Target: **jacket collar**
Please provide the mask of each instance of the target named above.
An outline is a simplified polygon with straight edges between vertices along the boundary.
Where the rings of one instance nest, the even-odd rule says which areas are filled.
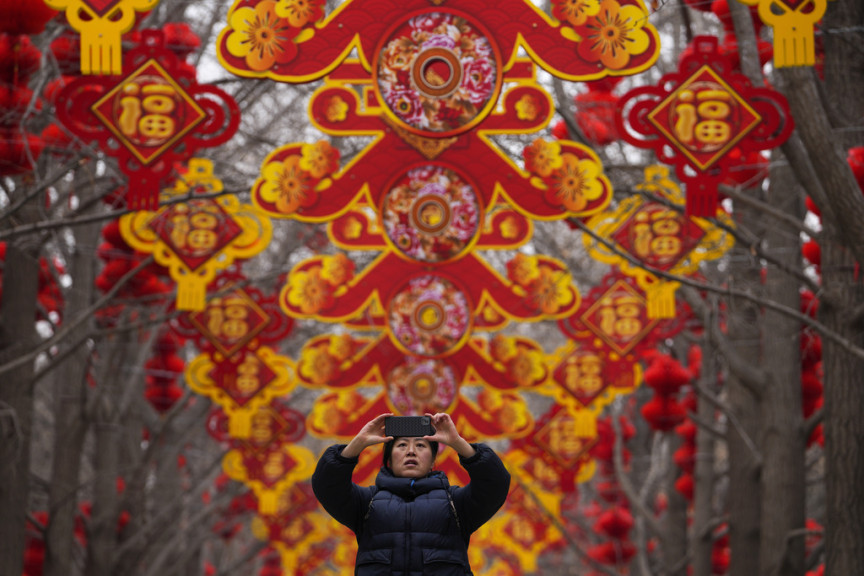
[[[424,494],[436,489],[445,489],[449,488],[449,481],[446,475],[440,471],[434,471],[422,478],[412,478],[398,477],[394,476],[392,470],[383,465],[380,469],[376,479],[376,487],[380,490],[386,490],[398,496],[405,498],[413,498],[421,494]]]

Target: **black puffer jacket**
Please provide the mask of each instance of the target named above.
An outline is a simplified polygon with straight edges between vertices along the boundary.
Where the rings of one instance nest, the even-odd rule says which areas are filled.
[[[473,444],[477,453],[469,458],[460,458],[460,462],[469,474],[471,481],[466,487],[451,487],[445,474],[439,471],[418,479],[394,477],[389,468],[381,467],[374,487],[361,487],[350,481],[357,459],[342,458],[343,445],[330,446],[322,456],[311,479],[314,493],[326,510],[338,521],[354,531],[359,544],[355,572],[356,576],[462,576],[471,574],[467,552],[470,535],[495,514],[505,501],[509,488],[510,476],[499,457],[486,444]]]

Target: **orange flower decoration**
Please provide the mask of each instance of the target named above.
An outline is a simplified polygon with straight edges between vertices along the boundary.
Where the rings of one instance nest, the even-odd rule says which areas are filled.
[[[537,278],[539,274],[538,265],[536,257],[529,256],[519,253],[506,264],[509,279],[520,286],[527,286]]]
[[[589,16],[593,16],[597,15],[600,9],[599,0],[553,0],[553,8],[552,12],[553,16],[559,20],[567,22],[573,26],[581,26],[585,23]]]
[[[615,0],[602,0],[598,14],[589,18],[583,29],[579,31],[583,38],[578,47],[579,55],[589,62],[600,61],[607,69],[618,70],[625,68],[629,63],[631,55],[638,55],[644,53],[650,45],[650,36],[642,29],[647,22],[647,15],[638,5],[628,5],[622,6]]]
[[[339,161],[340,155],[338,150],[332,146],[326,141],[322,140],[314,144],[303,144],[301,151],[301,159],[299,164],[300,168],[310,173],[314,178],[319,179],[337,170],[339,166]]]
[[[298,155],[291,155],[283,161],[272,162],[265,165],[262,170],[264,181],[260,191],[261,199],[273,204],[280,213],[291,214],[297,211],[301,207],[310,205],[316,200],[315,186],[317,182],[310,173],[301,168],[302,158]]]
[[[315,23],[322,18],[324,14],[322,4],[323,6],[323,0],[280,0],[276,7],[276,13],[280,16],[287,19],[291,26],[299,28],[311,23]]]
[[[530,145],[524,148],[523,153],[526,170],[533,172],[543,177],[547,177],[556,169],[562,166],[562,160],[560,152],[562,146],[557,142],[550,142],[537,138]]]
[[[299,368],[300,374],[303,379],[317,385],[325,385],[332,382],[338,373],[338,360],[331,355],[327,347],[323,346],[312,346],[310,347],[304,347],[301,353],[301,360]]]
[[[298,309],[304,314],[314,314],[333,305],[334,299],[333,295],[334,287],[326,280],[321,277],[322,267],[315,267],[305,271],[298,271],[290,273],[288,281],[289,286],[288,299],[290,305]]]
[[[573,295],[571,288],[570,275],[564,271],[551,269],[547,267],[539,267],[538,276],[528,288],[529,293],[528,300],[536,309],[547,315],[554,315],[573,302]]]
[[[250,69],[260,72],[268,70],[275,65],[288,63],[298,55],[297,46],[293,40],[300,31],[299,28],[292,28],[287,20],[279,17],[276,12],[276,3],[270,0],[265,0],[252,7],[244,7],[232,12],[229,18],[229,26],[232,31],[227,40],[227,51],[234,56],[244,58]]]
[[[581,159],[571,154],[564,154],[562,157],[563,163],[562,167],[554,172],[549,179],[551,185],[547,193],[548,200],[552,203],[561,205],[571,212],[579,212],[585,209],[589,201],[598,199],[605,189],[599,178],[601,172],[600,167],[596,162],[586,159]]]

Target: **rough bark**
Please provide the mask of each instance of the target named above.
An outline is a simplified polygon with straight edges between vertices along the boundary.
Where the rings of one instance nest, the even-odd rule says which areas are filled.
[[[846,147],[862,145],[861,132],[864,104],[860,95],[864,80],[864,56],[856,39],[864,22],[864,5],[860,2],[831,2],[823,21],[825,52],[825,82],[820,95],[825,102],[824,117],[818,125],[810,116],[800,122],[802,137],[815,161],[826,165],[820,170],[836,222],[823,212],[822,269],[823,286],[836,306],[823,305],[819,313],[826,324],[859,345],[864,341],[864,326],[849,312],[864,308],[864,293],[859,266],[864,262],[864,228],[861,224],[864,199],[847,166]],[[864,498],[860,492],[864,481],[864,454],[861,449],[864,444],[864,389],[861,385],[864,363],[851,357],[825,339],[823,348],[826,511],[825,543],[826,575],[864,574]],[[848,239],[850,225],[859,235],[852,240]],[[813,105],[813,93],[799,106]],[[789,103],[799,109],[797,98]],[[834,145],[822,147],[826,139]]]
[[[667,463],[666,488],[668,507],[662,525],[663,530],[662,547],[666,576],[685,576],[687,572],[688,543],[687,532],[688,501],[674,486],[676,480],[681,473],[680,469],[672,460],[672,454],[679,448],[681,440],[679,436],[669,432],[668,437],[668,452],[667,457],[671,460]]]
[[[6,374],[0,383],[0,575],[17,575],[22,573],[26,518],[30,493],[30,446],[33,410],[33,364],[28,362]],[[0,365],[30,350],[34,339],[34,320],[36,316],[36,297],[38,290],[38,263],[31,253],[13,245],[7,245],[2,304],[0,304]]]
[[[714,465],[715,438],[711,431],[701,427],[697,429],[696,444],[696,459],[694,473],[695,485],[693,511],[693,530],[691,539],[693,552],[693,576],[712,576],[711,566],[713,543],[711,524],[714,518],[713,501],[715,492],[714,487],[715,480]],[[717,381],[717,362],[713,352],[703,355],[700,378],[701,384],[706,390],[716,395]],[[713,423],[715,418],[715,407],[703,398],[698,405],[698,416],[701,421]]]
[[[69,356],[67,360],[55,368],[57,375],[55,379],[55,440],[51,484],[49,490],[50,515],[46,538],[45,576],[67,576],[71,565],[74,544],[74,518],[77,511],[82,452],[88,425],[84,410],[87,389],[86,378],[90,363],[90,349],[83,344]],[[73,258],[71,268],[73,290],[69,292],[65,314],[74,315],[85,310],[91,302],[96,262],[86,250],[78,249]],[[79,246],[95,246],[99,237],[99,226],[95,224],[81,228],[76,239]],[[69,342],[78,342],[89,328],[83,323],[69,338]]]
[[[726,387],[726,401],[741,426],[727,426],[727,443],[729,455],[729,503],[730,576],[752,576],[759,573],[759,545],[761,529],[760,457],[754,453],[750,444],[741,434],[746,434],[755,445],[760,445],[760,400],[740,377],[729,373]],[[751,302],[738,299],[729,302],[727,316],[729,344],[743,360],[757,367],[760,361],[760,316],[758,308]],[[762,289],[759,268],[746,247],[736,245],[731,252],[728,279],[740,288],[746,288],[758,294]],[[759,215],[745,206],[736,206],[734,213],[738,227],[747,227],[761,234]],[[759,190],[751,190],[751,194],[759,194]]]
[[[803,528],[805,517],[805,440],[803,432],[800,350],[800,322],[767,309],[764,314],[763,346],[766,372],[771,376],[762,396],[762,533],[760,557],[762,576],[804,576],[804,537],[790,538],[790,534]],[[776,259],[792,270],[800,265],[800,243],[797,231],[777,222],[765,230],[765,246]],[[803,216],[803,209],[795,180],[789,168],[781,166],[772,170],[768,201],[777,208],[793,215]],[[797,285],[789,280],[788,275],[774,266],[768,265],[764,289],[767,297],[792,308],[801,306]]]

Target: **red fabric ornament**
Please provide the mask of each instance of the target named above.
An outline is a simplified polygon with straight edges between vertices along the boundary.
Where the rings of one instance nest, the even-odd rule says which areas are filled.
[[[821,266],[821,247],[815,240],[809,240],[802,245],[802,254],[809,262],[815,266],[818,271]]]
[[[632,558],[635,553],[635,546],[628,541],[608,541],[600,544],[589,549],[588,554],[591,558],[600,563],[610,565],[625,564]]]
[[[686,5],[691,8],[703,12],[711,12],[712,8],[711,0],[684,0]]]
[[[734,71],[740,72],[740,53],[738,49],[737,40],[734,35],[727,35],[724,39],[723,43],[719,45],[719,52],[728,58]],[[770,42],[763,40],[757,40],[757,51],[761,67],[764,67],[773,57],[773,46]]]
[[[165,46],[183,60],[190,54],[199,48],[201,44],[201,40],[192,30],[188,23],[182,22],[174,22],[165,24],[162,28],[165,35]]]
[[[64,33],[51,42],[50,49],[54,55],[61,73],[63,76],[71,76],[80,75],[80,38],[79,34]]]
[[[632,528],[634,523],[632,515],[626,508],[618,506],[602,513],[594,525],[594,530],[602,533],[611,538],[618,540],[624,539]]]
[[[734,38],[734,26],[728,4],[728,0],[713,0],[710,5],[710,11],[716,15],[721,22],[726,33],[726,38],[730,37]],[[757,7],[750,7],[751,17],[753,21],[756,36],[758,36],[763,24],[759,16]]]
[[[619,137],[615,122],[618,97],[610,92],[593,91],[578,94],[573,98],[576,106],[575,120],[588,142],[596,146],[604,146],[616,141]]]
[[[715,546],[712,551],[711,558],[711,569],[713,575],[720,576],[727,573],[730,563],[730,552],[728,547],[721,547]]]
[[[649,367],[646,369],[643,377],[646,384],[657,392],[657,394],[666,395],[676,394],[680,388],[692,380],[692,374],[686,369],[674,358],[661,354],[657,354],[653,359]]]
[[[658,395],[641,407],[641,412],[645,420],[653,430],[662,431],[669,431],[679,424],[684,420],[686,415],[684,409],[678,401],[671,397]]]
[[[26,84],[31,74],[39,68],[41,54],[28,36],[17,36],[0,33],[0,83],[19,85]]]
[[[55,17],[59,13],[49,7],[41,0],[3,0],[0,4],[0,32],[11,34],[26,35],[35,35],[43,32],[48,21]]]
[[[818,313],[819,302],[815,295],[812,291],[806,290],[801,292],[800,296],[801,308],[801,312],[808,315],[812,318],[815,318]]]
[[[695,461],[696,453],[695,446],[689,443],[684,443],[673,453],[673,458],[677,466],[683,471],[689,474],[693,473],[695,466]]]
[[[569,138],[569,133],[568,128],[565,121],[559,120],[553,125],[552,129],[552,133],[554,137],[560,140]]]
[[[860,188],[864,191],[864,146],[859,146],[848,149],[847,161],[855,176]]]
[[[801,333],[800,344],[800,349],[802,369],[807,370],[812,370],[822,359],[822,341],[820,335],[807,331]]]
[[[820,378],[818,376],[813,370],[803,371],[801,376],[802,390],[802,397],[808,399],[815,400],[822,396],[823,392],[823,385]]]
[[[768,176],[769,161],[759,151],[751,151],[745,154],[738,148],[734,148],[727,154],[731,161],[727,179],[724,183],[730,186],[740,186],[750,188],[760,187],[762,180]]]
[[[175,383],[167,386],[157,386],[159,385],[148,386],[145,390],[145,397],[157,412],[163,414],[169,410],[184,393]]]
[[[674,486],[677,491],[689,501],[692,501],[694,492],[694,480],[692,474],[688,473],[684,473],[675,481]]]
[[[45,147],[45,152],[49,151],[54,153],[61,152],[68,152],[74,142],[72,137],[61,127],[55,123],[51,123],[46,126],[41,133],[40,137]]]
[[[0,128],[0,175],[12,176],[25,174],[32,171],[35,163],[44,148],[44,141],[37,135],[11,128]]]
[[[684,422],[675,428],[675,432],[687,443],[694,443],[698,429],[691,419],[686,419]]]

